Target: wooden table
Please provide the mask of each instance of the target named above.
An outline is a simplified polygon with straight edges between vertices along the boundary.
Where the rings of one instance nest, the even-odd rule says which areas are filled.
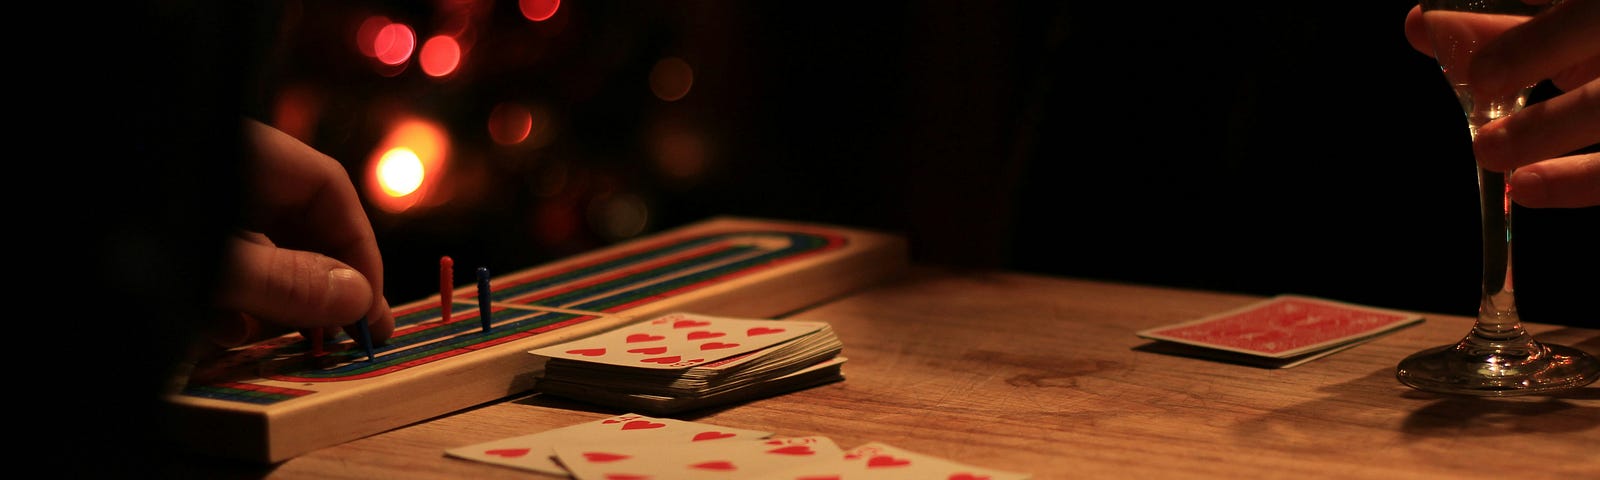
[[[846,449],[871,441],[990,468],[1033,473],[1036,479],[1127,478],[1453,478],[1600,478],[1600,383],[1556,396],[1486,398],[1441,396],[1413,390],[1395,381],[1396,362],[1419,349],[1459,340],[1471,326],[1470,318],[1425,313],[1426,321],[1349,350],[1289,369],[1268,369],[1148,352],[1134,331],[1240,307],[1260,297],[986,271],[972,272],[918,267],[899,280],[784,317],[829,322],[844,343],[846,381],[679,418],[791,436],[824,435]],[[196,458],[194,468],[209,478],[520,479],[555,477],[444,456],[445,449],[597,420],[620,412],[530,393],[309,453],[270,467]],[[1600,353],[1600,330],[1528,324],[1539,339]]]

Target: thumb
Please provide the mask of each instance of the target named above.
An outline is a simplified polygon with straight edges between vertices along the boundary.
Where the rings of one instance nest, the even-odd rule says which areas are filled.
[[[266,322],[285,327],[300,329],[345,326],[366,315],[373,305],[373,290],[366,276],[342,262],[321,254],[280,248],[267,242],[238,239],[232,242],[228,268],[218,295],[219,307],[241,312]]]

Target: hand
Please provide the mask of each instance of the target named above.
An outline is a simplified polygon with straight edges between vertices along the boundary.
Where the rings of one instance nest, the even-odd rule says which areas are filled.
[[[376,239],[353,184],[340,163],[279,130],[252,120],[244,121],[245,144],[257,155],[248,172],[245,224],[247,229],[230,242],[225,274],[217,297],[218,306],[227,310],[209,332],[212,341],[223,347],[236,346],[294,329],[306,332],[322,328],[343,327],[352,338],[359,338],[357,319],[366,318],[374,345],[386,341],[393,332],[394,318],[383,292],[383,266]]]
[[[1479,163],[1486,169],[1499,172],[1513,171],[1510,180],[1512,199],[1522,206],[1540,208],[1574,208],[1600,205],[1600,153],[1575,153],[1600,142],[1600,0],[1566,0],[1485,45],[1475,54],[1469,80],[1479,92],[1506,93],[1548,78],[1563,93],[1479,128],[1472,147]],[[1434,55],[1422,20],[1420,7],[1413,7],[1405,19],[1405,34],[1412,47],[1425,54]]]

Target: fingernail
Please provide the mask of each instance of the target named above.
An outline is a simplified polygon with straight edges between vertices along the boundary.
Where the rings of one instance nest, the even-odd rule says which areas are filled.
[[[329,270],[328,277],[327,298],[331,300],[341,298],[351,293],[365,290],[369,288],[366,284],[365,278],[354,269],[341,267]]]
[[[1516,202],[1525,206],[1538,207],[1545,205],[1546,188],[1545,182],[1541,175],[1535,171],[1515,171],[1511,178],[1511,195]]]

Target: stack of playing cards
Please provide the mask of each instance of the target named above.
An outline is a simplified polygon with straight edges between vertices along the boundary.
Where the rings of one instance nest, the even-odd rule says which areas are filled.
[[[1289,368],[1358,345],[1384,334],[1423,321],[1420,315],[1304,296],[1284,294],[1229,311],[1195,320],[1136,332],[1139,337],[1166,342],[1147,346],[1146,350],[1183,355],[1198,356],[1271,368]]]
[[[627,410],[661,415],[761,397],[842,380],[842,344],[827,323],[718,317],[686,313],[673,313],[586,338],[529,351],[544,361],[533,390]]]
[[[794,480],[827,478],[861,480],[884,479],[954,479],[1027,480],[1029,474],[983,468],[925,455],[874,442],[844,452],[827,436],[773,437],[772,433],[728,428],[708,424],[629,414],[547,431],[451,449],[444,453],[452,457],[586,480],[648,479],[657,480],[690,479]]]

